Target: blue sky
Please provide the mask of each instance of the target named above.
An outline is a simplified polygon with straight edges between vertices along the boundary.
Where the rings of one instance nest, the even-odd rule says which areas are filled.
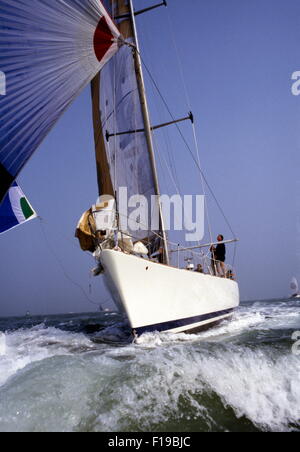
[[[299,174],[300,152],[300,97],[291,95],[292,73],[300,70],[299,48],[300,36],[300,2],[295,0],[169,0],[169,7],[159,9],[137,18],[143,56],[175,116],[184,116],[191,108],[194,113],[204,172],[240,241],[236,263],[242,299],[286,297],[290,280],[293,275],[300,277],[300,241],[299,237],[300,181]],[[73,235],[80,215],[95,201],[97,194],[89,86],[68,110],[28,164],[19,179],[20,184],[43,221],[35,220],[0,237],[0,245],[2,260],[0,276],[1,290],[0,315],[21,315],[28,311],[38,314],[89,311],[96,307],[91,301],[109,306],[109,297],[99,278],[92,280],[88,274],[94,263],[90,256],[81,252]],[[172,152],[181,189],[184,194],[202,193],[198,174],[188,152],[175,129],[157,134],[158,162],[163,193],[176,193],[160,162],[163,154],[168,160],[168,152]],[[146,76],[152,122],[156,123],[168,121],[169,116]],[[231,234],[213,200],[208,197],[210,215],[214,235],[221,233],[230,238]],[[183,124],[182,129],[192,147],[193,143],[190,124]],[[187,103],[180,70],[183,71],[189,99]],[[147,6],[153,2],[136,0],[136,8]],[[182,67],[178,63],[172,33],[174,33]],[[171,144],[166,150],[165,142]]]

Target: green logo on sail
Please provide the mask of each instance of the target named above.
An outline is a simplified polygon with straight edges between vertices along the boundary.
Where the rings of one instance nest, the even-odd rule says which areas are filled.
[[[24,196],[20,200],[20,205],[24,216],[26,220],[30,218],[35,214],[33,210]]]

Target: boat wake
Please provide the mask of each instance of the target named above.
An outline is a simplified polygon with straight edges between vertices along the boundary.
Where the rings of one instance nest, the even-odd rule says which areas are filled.
[[[0,431],[156,431],[160,432],[221,431],[300,431],[300,388],[299,384],[300,358],[292,353],[291,332],[300,329],[300,301],[291,304],[276,302],[260,302],[243,305],[231,321],[224,321],[220,326],[200,334],[166,334],[152,333],[141,336],[136,343],[129,343],[123,334],[123,327],[118,318],[110,325],[105,321],[100,332],[88,335],[76,330],[76,325],[72,324],[73,331],[62,330],[63,321],[57,322],[57,327],[44,324],[9,331],[0,335]]]

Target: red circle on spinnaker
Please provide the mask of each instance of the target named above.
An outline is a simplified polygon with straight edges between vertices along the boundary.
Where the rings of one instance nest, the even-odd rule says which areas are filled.
[[[112,45],[112,40],[114,37],[108,25],[105,17],[103,16],[99,22],[94,35],[94,47],[95,53],[99,62],[102,60],[104,56]]]

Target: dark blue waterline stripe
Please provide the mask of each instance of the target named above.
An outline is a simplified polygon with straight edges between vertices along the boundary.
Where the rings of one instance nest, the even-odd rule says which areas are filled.
[[[234,307],[229,309],[225,310],[188,318],[180,319],[172,321],[156,324],[143,327],[135,328],[134,331],[139,335],[148,332],[156,332],[154,331],[162,332],[168,330],[186,326],[189,325],[192,330],[192,325],[198,323],[211,319],[217,318],[231,313],[234,311]]]

